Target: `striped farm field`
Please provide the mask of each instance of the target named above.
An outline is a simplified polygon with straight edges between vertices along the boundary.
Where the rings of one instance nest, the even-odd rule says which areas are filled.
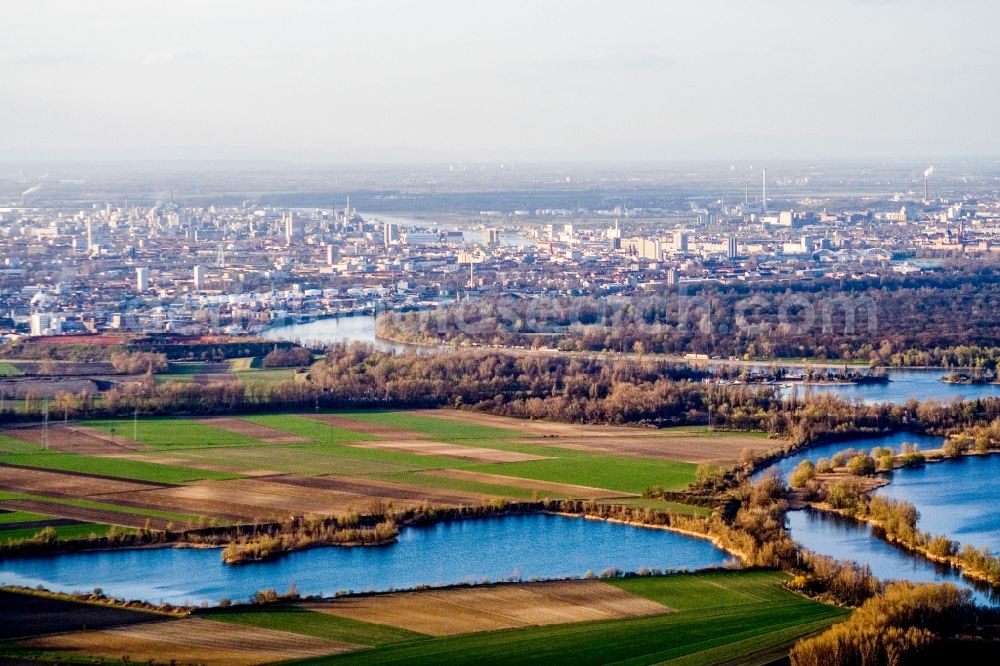
[[[188,524],[201,515],[221,521],[283,520],[295,515],[342,516],[378,502],[390,502],[395,508],[461,506],[500,499],[587,499],[689,513],[703,510],[639,496],[651,486],[680,490],[693,481],[696,464],[667,456],[670,441],[689,459],[725,460],[739,443],[768,441],[752,435],[737,437],[693,429],[657,430],[523,421],[456,410],[310,412],[306,413],[106,419],[0,429],[0,490],[22,493],[64,503],[83,499],[103,506],[57,510],[59,518],[133,527],[141,515],[152,519],[154,530],[169,523]],[[101,519],[93,512],[108,511]]]
[[[386,595],[386,613],[380,616],[380,622],[417,624],[449,634],[421,640],[400,641],[363,652],[304,660],[302,664],[494,664],[596,665],[612,663],[709,665],[740,659],[739,663],[769,663],[781,658],[796,640],[844,619],[849,611],[806,599],[781,587],[787,576],[779,572],[739,571],[706,575],[682,574],[658,577],[558,583],[562,601],[576,606],[580,621],[561,623],[537,622],[547,616],[521,616],[534,626],[482,631],[485,622],[499,623],[522,609],[503,592],[491,601],[485,594],[476,602],[468,589],[408,593],[418,600],[421,595],[445,598],[455,594],[455,603],[441,603],[435,599],[424,605],[414,601],[395,612],[388,610],[400,595]],[[578,609],[586,608],[594,584],[618,589],[624,596],[616,598],[617,609],[624,617],[594,619]],[[629,603],[643,609],[649,603],[660,612],[628,616]],[[379,603],[376,596],[353,601],[363,607]],[[538,583],[521,586],[493,586],[499,590],[522,587],[532,590]],[[333,607],[347,599],[328,603]]]
[[[26,640],[24,646],[49,650],[66,650],[104,658],[118,659],[126,655],[131,662],[188,663],[248,666],[343,652],[358,649],[358,645],[257,627],[248,627],[234,623],[213,622],[199,617],[180,620],[140,624],[97,631],[76,632]]]

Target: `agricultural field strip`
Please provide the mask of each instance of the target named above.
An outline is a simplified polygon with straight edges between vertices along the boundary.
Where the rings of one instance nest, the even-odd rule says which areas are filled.
[[[78,456],[74,454],[53,453],[55,454],[31,454],[21,457],[10,457],[0,456],[0,464],[40,471],[62,472],[109,481],[123,480],[147,483],[163,487],[173,486],[200,480],[220,480],[240,478],[241,474],[234,472],[222,471],[177,465],[172,465],[144,460],[142,456],[124,457]]]
[[[231,624],[221,624],[201,618],[188,618],[159,624],[141,624],[106,630],[120,635],[167,641],[178,644],[260,652],[264,651],[282,654],[289,658],[331,653],[337,651],[354,650],[362,647],[355,644],[303,636],[299,634],[260,628],[252,628]]]
[[[407,412],[348,412],[336,414],[340,420],[360,420],[399,429],[407,428],[449,443],[461,445],[474,442],[479,446],[555,458],[547,460],[534,460],[503,464],[502,468],[491,463],[479,465],[461,465],[466,469],[553,482],[596,487],[639,494],[651,485],[680,488],[694,480],[694,464],[659,459],[632,457],[621,457],[577,451],[538,444],[515,444],[499,441],[497,437],[525,438],[526,432],[454,422],[429,416]],[[600,481],[611,480],[611,484]]]
[[[472,505],[487,497],[471,493],[444,491],[438,489],[358,477],[306,477],[294,475],[276,475],[255,479],[215,482],[201,482],[179,487],[138,492],[128,496],[134,501],[143,501],[162,506],[174,506],[211,515],[227,515],[249,520],[259,517],[278,519],[291,514],[343,515],[362,510],[372,501],[390,502],[397,506],[411,506],[425,504],[440,506]]]
[[[372,435],[358,432],[346,431],[342,428],[334,428],[318,419],[314,420],[312,416],[304,417],[291,417],[280,415],[249,417],[245,420],[252,422],[265,421],[258,424],[264,427],[287,432],[293,437],[300,437],[305,436],[295,431],[301,431],[303,423],[311,421],[320,428],[311,427],[306,434],[310,436],[314,442],[321,438],[326,440],[332,430],[333,434],[331,439],[346,441],[361,439],[372,439]],[[420,479],[421,483],[412,484],[425,487],[439,482],[443,486],[452,486],[438,491],[453,492],[457,491],[480,496],[506,496],[523,497],[519,487],[530,484],[533,478],[541,475],[528,473],[509,476],[499,474],[489,478],[490,484],[479,484],[474,487],[465,486],[456,488],[454,484],[442,482],[439,478],[429,484],[426,479]],[[415,471],[454,468],[462,469],[468,466],[463,463],[457,464],[452,460],[442,459],[436,456],[429,460],[421,460],[422,456],[400,454],[405,462],[412,464],[408,471]],[[380,464],[367,465],[355,463],[354,464],[366,469],[346,470],[339,464],[341,460],[329,460],[327,469],[316,471],[357,473],[364,474],[385,474],[391,471],[401,471],[399,467],[384,468],[385,463],[380,463],[383,467],[379,470]],[[185,447],[175,450],[175,454],[179,453],[182,457],[170,459],[195,465],[207,463],[194,461],[199,451],[220,448],[216,445],[201,449],[190,450],[202,442],[188,440]],[[420,427],[425,430],[434,430],[438,435],[442,433],[442,420],[431,417],[425,417],[419,421]],[[279,464],[275,470],[250,470],[236,466],[225,467],[221,464],[212,466],[217,470],[230,469],[233,473],[240,472],[254,472],[261,475],[275,472],[284,471]],[[542,489],[550,492],[566,490],[565,496],[579,496],[585,493],[590,494],[589,490],[574,488],[570,490],[557,485],[547,485]],[[460,435],[465,436],[470,435],[468,425],[464,424],[457,430],[446,423],[445,434],[452,436]],[[405,417],[409,414],[403,413],[371,413],[382,419],[388,416],[397,420],[401,417]],[[568,486],[582,486],[578,483],[564,483],[560,481],[551,482],[535,478],[536,482],[540,484],[562,484]],[[634,494],[633,490],[624,490],[620,488],[607,491],[611,495]],[[490,441],[487,446],[496,446],[498,450],[508,448],[506,443]],[[331,453],[343,453],[344,448],[354,448],[333,445]],[[415,477],[407,479],[401,474],[394,477],[394,481],[416,481]],[[491,471],[508,471],[504,466],[490,465]],[[523,435],[523,432],[494,429],[505,434]],[[561,455],[567,455],[566,450],[558,451],[551,447],[546,453],[557,452]],[[395,462],[389,465],[399,465],[400,455],[392,456]],[[224,463],[225,453],[221,451],[223,458],[216,458],[215,463]],[[140,454],[132,454],[124,459],[140,458]],[[376,450],[374,458],[381,458],[383,452]],[[477,444],[487,443],[478,438],[473,441]],[[301,460],[302,467],[307,466],[307,460]],[[260,446],[259,440],[254,440],[254,446]],[[601,488],[597,488],[598,494],[603,494]],[[122,423],[131,425],[131,422],[123,421]],[[462,446],[456,441],[454,446]],[[491,436],[498,432],[489,432]],[[184,451],[191,455],[184,456]],[[204,475],[196,473],[196,477]],[[197,510],[190,506],[189,510]],[[429,466],[421,463],[431,463]],[[256,460],[258,465],[262,461]],[[215,470],[201,470],[202,472]],[[535,447],[526,443],[526,446]],[[216,431],[220,429],[209,428]],[[132,503],[140,503],[133,500]],[[472,449],[478,448],[473,445]],[[253,452],[258,453],[255,448]],[[160,419],[151,422],[164,420]]]
[[[293,417],[273,416],[247,417],[243,419],[297,436],[307,437],[315,442],[335,440],[344,441],[372,439],[371,435],[332,428],[325,424],[318,429],[309,427],[303,428],[303,421],[312,421],[314,417]],[[561,458],[578,458],[590,456],[595,463],[605,460],[614,460],[613,456],[604,456],[569,450],[551,446],[541,447],[535,444],[513,444],[492,440],[487,443],[481,436],[470,441],[451,441],[452,446],[468,445],[474,442],[480,446],[469,447],[471,454],[476,455],[475,449],[485,444],[492,450],[513,450],[528,456],[536,456],[547,457],[555,455]],[[468,437],[471,431],[481,430],[477,426],[468,424],[459,424],[460,428],[456,429],[444,419],[422,416],[417,425],[425,431],[432,431],[439,434]],[[380,420],[388,419],[392,422],[398,422],[409,414],[392,412],[382,413],[360,414],[364,417],[374,417]],[[519,436],[525,434],[517,431],[492,428],[485,433],[492,437],[499,434]],[[406,462],[422,467],[418,456],[404,454]],[[445,459],[433,461],[433,467],[457,466]],[[187,440],[184,447],[195,447],[205,443],[201,441]],[[358,418],[359,413],[352,413],[350,418]],[[254,444],[259,444],[259,440],[251,440]],[[213,443],[212,448],[221,445]],[[121,424],[129,424],[125,420]]]
[[[58,540],[67,540],[88,539],[92,536],[97,537],[107,536],[112,529],[121,532],[129,532],[136,528],[119,525],[113,526],[102,523],[80,522],[73,521],[75,524],[51,526]],[[7,542],[33,538],[40,532],[38,527],[15,530],[0,531],[0,541]]]
[[[95,629],[144,622],[158,622],[163,620],[163,615],[144,611],[127,609],[60,598],[24,591],[0,590],[0,608],[4,608],[4,622],[0,624],[0,640],[63,632],[75,631],[88,627]]]
[[[439,490],[428,490],[420,486],[372,478],[326,476],[306,477],[294,475],[269,476],[267,481],[310,488],[331,490],[393,501],[408,502],[427,502],[440,505],[456,505],[474,503],[485,498],[482,494],[457,491]]]
[[[541,460],[549,457],[526,453],[505,451],[501,449],[495,449],[422,440],[413,441],[405,440],[386,440],[375,442],[360,443],[352,445],[358,448],[385,450],[391,450],[423,456],[432,456],[479,462],[499,463]]]
[[[41,469],[0,464],[0,489],[8,491],[18,491],[64,498],[77,498],[167,487],[166,485],[125,479],[109,479],[102,477],[59,470]]]
[[[12,377],[23,376],[24,372],[15,365],[8,362],[0,362],[0,377]]]
[[[578,425],[539,421],[528,421],[456,410],[441,409],[437,410],[420,410],[414,413],[429,419],[446,420],[472,427],[482,424],[499,428],[509,428],[511,432],[527,431],[529,438],[508,437],[501,446],[506,450],[517,450],[558,457],[558,448],[605,455],[654,458],[693,463],[731,464],[737,461],[746,447],[758,454],[771,450],[782,443],[767,439],[766,433],[752,433],[713,431],[699,427],[681,427],[662,429],[644,429],[627,427]],[[549,447],[548,451],[530,448],[538,446]]]
[[[340,412],[335,415],[350,422],[360,421],[374,425],[391,428],[400,433],[417,434],[427,436],[439,441],[449,442],[453,440],[500,440],[521,439],[535,437],[533,433],[515,429],[495,427],[478,422],[463,422],[415,411],[391,412],[370,411],[366,412]]]
[[[196,421],[214,428],[225,430],[269,444],[278,443],[305,443],[310,441],[309,439],[281,430],[243,419],[222,417],[198,418]]]
[[[282,631],[215,622],[200,618],[186,619],[134,625],[95,631],[77,632],[26,640],[23,644],[35,647],[70,649],[106,657],[119,657],[133,650],[145,657],[150,654],[156,655],[157,660],[176,658],[182,659],[189,648],[246,654],[239,660],[243,663],[259,663],[324,655],[360,649],[360,645],[323,639]],[[162,646],[168,646],[166,650],[157,654]],[[134,661],[137,655],[130,655]]]
[[[682,462],[631,457],[617,457],[568,451],[569,455],[554,459],[506,463],[501,466],[482,464],[464,466],[466,470],[493,474],[500,473],[504,475],[551,482],[602,488],[620,492],[641,494],[650,487],[658,485],[668,489],[681,489],[693,482],[696,465]]]
[[[46,427],[34,426],[11,428],[6,431],[11,438],[33,443],[35,449],[22,448],[22,453],[54,451],[70,453],[98,455],[130,452],[145,450],[150,447],[119,438],[113,439],[101,431],[91,431],[85,427],[74,424],[65,424]]]
[[[266,443],[238,433],[208,425],[195,419],[163,417],[161,418],[146,418],[135,421],[128,419],[114,419],[92,420],[84,422],[83,426],[105,432],[116,439],[121,438],[158,449],[184,448],[190,446],[202,448],[212,446],[266,446]]]
[[[768,435],[764,432],[718,431],[702,426],[676,426],[662,429],[627,426],[579,424],[539,420],[531,420],[446,408],[414,410],[410,413],[440,420],[454,421],[473,426],[482,425],[528,434],[532,437],[557,438],[624,438],[633,439],[654,438],[658,439],[679,438],[708,438],[712,439],[745,438],[768,440]]]
[[[304,605],[308,609],[366,622],[376,622],[435,636],[528,626],[643,616],[667,613],[671,610],[662,605],[611,587],[599,581],[575,581],[481,587],[378,595]]]
[[[226,472],[152,462],[143,459],[143,454],[88,455],[69,453],[38,451],[40,452],[0,455],[0,464],[29,469],[54,471],[110,480],[127,480],[164,485],[174,485],[202,479],[217,479],[236,478],[240,474],[233,472]]]
[[[529,659],[539,663],[584,665],[609,663],[636,664],[652,664],[700,653],[711,654],[728,645],[785,632],[782,641],[797,628],[807,633],[842,619],[849,612],[798,597],[786,602],[758,604],[752,607],[713,608],[631,619],[605,620],[566,624],[530,627],[448,636],[388,646],[353,655],[349,654],[332,659],[307,660],[302,664],[433,664],[438,663],[477,664],[498,662],[515,663]],[[695,659],[690,663],[714,663],[710,658],[703,661]]]
[[[24,523],[45,520],[51,518],[51,516],[35,513],[19,511],[0,511],[0,525],[4,525]]]
[[[663,663],[672,666],[704,666],[708,664],[728,664],[737,665],[781,663],[791,647],[798,640],[827,628],[843,618],[824,617],[819,620],[776,629],[722,645],[708,646],[694,653],[671,659]]]
[[[428,470],[423,471],[399,472],[381,474],[365,477],[426,487],[441,492],[458,492],[475,494],[488,499],[504,498],[526,500],[530,500],[538,496],[547,496],[551,499],[571,499],[571,495],[553,492],[542,493],[528,488],[514,486],[506,483],[506,479],[515,479],[515,477],[500,477],[504,482],[492,483],[486,483],[437,475],[427,475]]]
[[[621,497],[637,497],[638,494],[579,485],[541,481],[504,475],[453,469],[444,470],[427,470],[420,473],[424,476],[446,478],[484,483],[496,486],[506,486],[542,492],[551,492],[567,497],[590,499]]]
[[[60,516],[67,511],[66,507],[75,507],[119,514],[155,518],[183,523],[198,521],[197,516],[162,510],[150,507],[136,507],[125,505],[100,502],[92,500],[61,497],[52,497],[27,493],[0,491],[0,507],[7,507],[18,506],[14,502],[30,501],[39,507],[36,511],[50,515]]]
[[[325,613],[311,611],[299,606],[283,604],[260,609],[242,609],[214,610],[202,616],[211,620],[292,632],[326,639],[370,646],[374,646],[414,640],[427,639],[427,635],[381,624],[363,622]]]

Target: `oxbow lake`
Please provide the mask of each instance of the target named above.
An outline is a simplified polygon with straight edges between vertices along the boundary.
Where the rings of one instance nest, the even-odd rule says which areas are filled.
[[[587,519],[541,514],[465,520],[402,529],[398,543],[380,547],[325,547],[292,553],[269,562],[240,565],[223,565],[219,549],[166,548],[93,552],[0,561],[0,584],[39,585],[58,591],[89,591],[98,586],[111,596],[155,602],[213,604],[224,598],[244,600],[266,587],[285,592],[293,582],[301,594],[332,595],[341,590],[378,591],[488,580],[579,577],[613,567],[623,571],[636,571],[644,567],[671,570],[721,567],[731,557],[708,541],[668,531]]]

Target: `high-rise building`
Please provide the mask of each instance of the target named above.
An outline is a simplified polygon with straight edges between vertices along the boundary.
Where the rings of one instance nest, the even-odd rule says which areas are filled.
[[[673,237],[674,252],[683,253],[688,252],[688,234],[683,231],[675,231]]]
[[[733,260],[738,257],[738,253],[737,238],[734,236],[729,236],[727,239],[727,251],[726,255],[729,260]]]
[[[30,317],[30,334],[34,336],[49,335],[61,333],[61,320],[55,315],[48,313],[32,313]]]
[[[484,230],[484,244],[491,247],[500,245],[500,230],[498,229],[489,228]]]
[[[388,247],[398,240],[398,228],[396,224],[392,223],[385,223],[383,227],[384,245]]]
[[[284,216],[285,228],[285,235],[286,245],[291,245],[300,239],[301,235],[301,223],[293,212],[289,212]]]
[[[193,284],[195,290],[204,290],[205,286],[205,269],[199,265],[193,267]]]
[[[148,268],[142,267],[138,267],[136,270],[136,290],[140,292],[145,291],[149,288],[149,272]]]

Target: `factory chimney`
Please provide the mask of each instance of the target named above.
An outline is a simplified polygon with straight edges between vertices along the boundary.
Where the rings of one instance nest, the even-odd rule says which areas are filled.
[[[762,214],[767,216],[767,194],[766,185],[767,181],[766,174],[766,167],[762,171]]]

